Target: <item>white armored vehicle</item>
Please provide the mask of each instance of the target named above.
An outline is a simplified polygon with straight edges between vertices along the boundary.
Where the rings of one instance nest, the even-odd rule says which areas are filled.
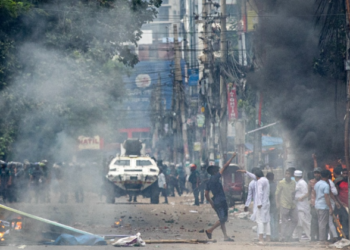
[[[155,160],[147,155],[141,153],[142,149],[142,143],[137,139],[127,139],[121,147],[121,155],[117,155],[110,163],[107,175],[107,203],[115,203],[115,197],[119,197],[127,194],[132,195],[142,195],[145,197],[149,197],[153,204],[159,203],[159,196],[158,179],[159,169]]]

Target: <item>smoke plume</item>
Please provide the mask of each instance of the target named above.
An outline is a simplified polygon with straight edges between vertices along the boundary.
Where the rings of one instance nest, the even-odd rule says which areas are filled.
[[[314,60],[319,56],[318,41],[320,33],[318,28],[315,24],[315,6],[313,1],[295,0],[297,1],[271,1],[260,15],[259,26],[255,34],[255,40],[258,57],[257,61],[261,66],[248,76],[249,82],[255,85],[262,93],[266,102],[267,107],[282,124],[292,142],[297,162],[296,168],[309,168],[311,164],[311,154],[316,153],[321,161],[329,162],[338,158],[343,158],[343,116],[345,109],[344,95],[345,85],[320,76],[314,73],[313,68]],[[337,93],[336,83],[339,85]]]

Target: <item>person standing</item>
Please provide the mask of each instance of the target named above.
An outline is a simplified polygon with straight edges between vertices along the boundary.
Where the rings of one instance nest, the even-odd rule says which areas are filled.
[[[280,241],[290,241],[294,230],[297,225],[298,221],[298,212],[294,203],[294,194],[296,185],[295,181],[291,180],[292,174],[288,168],[285,172],[285,178],[278,183],[276,191],[276,205],[280,210],[282,223],[281,226],[281,236]]]
[[[158,184],[161,194],[164,196],[165,200],[163,203],[164,204],[168,204],[167,193],[167,186],[165,176],[162,169],[160,169],[158,179]]]
[[[8,188],[11,184],[11,174],[7,166],[7,163],[3,161],[0,161],[0,192],[4,203],[8,200],[9,196],[8,192]]]
[[[330,188],[328,182],[328,174],[326,170],[322,170],[321,173],[321,180],[316,183],[314,188],[316,195],[315,206],[317,213],[318,217],[319,235],[319,241],[326,241],[327,239],[327,228],[329,220],[329,216],[333,214],[333,210],[331,206],[330,199]]]
[[[180,188],[181,195],[184,194],[185,190],[188,194],[188,190],[186,188],[186,174],[184,169],[182,165],[181,164],[177,164],[176,167],[176,177],[177,177]]]
[[[259,243],[263,243],[264,241],[263,236],[265,233],[266,237],[266,241],[270,241],[271,232],[270,225],[270,200],[269,202],[270,190],[269,181],[264,176],[262,170],[258,169],[253,173],[255,174],[257,179],[256,188],[256,198],[255,202],[257,207],[256,216],[256,221],[258,225]]]
[[[33,173],[32,171],[31,178],[31,185],[34,191],[35,203],[37,203],[40,201],[42,201],[42,194],[41,190],[42,186],[41,186],[43,174],[38,163],[35,163]]]
[[[338,181],[336,185],[338,192],[338,199],[340,203],[340,208],[336,208],[335,210],[335,214],[339,216],[340,223],[342,224],[344,234],[345,234],[346,238],[349,238],[349,221],[348,223],[349,218],[347,210],[348,210],[348,170],[346,169],[342,169],[342,180]]]
[[[339,209],[340,207],[340,205],[337,199],[338,192],[332,180],[332,173],[328,170],[324,170],[327,172],[328,176],[328,183],[330,187],[330,200],[331,206],[334,212],[336,205]],[[338,241],[338,234],[333,220],[333,216],[329,216],[329,232],[332,238],[333,243],[334,242]]]
[[[192,205],[199,206],[199,185],[200,181],[199,172],[195,169],[197,168],[196,164],[192,164],[191,163],[190,168],[191,173],[189,177],[189,181],[191,184],[194,197],[195,203]]]
[[[205,196],[217,214],[219,219],[213,226],[205,231],[206,235],[210,240],[212,238],[212,234],[215,229],[220,226],[222,231],[224,235],[224,241],[235,241],[227,236],[226,227],[225,223],[226,223],[228,216],[228,207],[225,194],[220,179],[223,173],[228,166],[235,157],[237,153],[233,153],[232,157],[229,159],[221,169],[217,166],[209,166],[207,170],[211,176],[207,184],[205,192]],[[212,199],[208,193],[210,192],[214,195]]]
[[[299,221],[298,225],[302,229],[297,231],[300,233],[298,234],[300,240],[310,240],[310,235],[311,219],[310,208],[309,203],[307,198],[308,196],[308,186],[304,179],[302,178],[303,172],[297,169],[294,173],[295,181],[296,179],[295,197],[296,205],[298,212],[298,217]],[[301,233],[303,229],[305,235],[301,236]]]
[[[205,199],[204,193],[205,191],[206,183],[208,182],[209,176],[206,169],[206,167],[203,163],[201,164],[200,179],[199,191],[200,193],[200,203],[203,204]]]
[[[321,170],[319,168],[315,168],[313,172],[313,179],[312,176],[312,172],[309,173],[308,191],[309,195],[310,204],[311,222],[311,226],[310,233],[311,241],[316,241],[319,239],[318,230],[318,221],[317,212],[315,208],[315,203],[316,195],[314,189],[315,184],[321,179],[321,175],[320,174]]]
[[[271,241],[270,212],[270,203],[269,199],[270,193],[270,188],[269,183],[267,177],[266,179],[260,167],[253,169],[254,174],[249,172],[245,170],[239,170],[236,172],[245,173],[249,177],[253,179],[255,182],[252,181],[249,185],[252,193],[255,193],[254,198],[254,206],[253,213],[250,219],[254,221],[259,225],[257,225],[259,240],[259,244],[263,244],[264,240],[263,236],[266,235],[266,241]],[[249,205],[246,202],[245,211],[246,211]]]
[[[249,209],[250,204],[252,201],[253,200],[255,201],[256,182],[256,180],[254,177],[250,182],[248,186],[248,190],[247,199],[246,199],[244,211],[247,212]],[[248,171],[243,170],[238,170],[237,172],[245,173]],[[256,169],[260,169],[258,168],[253,168],[252,167],[251,172],[254,173]],[[256,210],[254,205],[253,210],[253,214],[255,214]],[[254,174],[250,174],[253,176],[247,176],[250,177],[254,176]]]
[[[279,236],[278,235],[278,226],[279,222],[278,217],[278,210],[276,204],[276,199],[275,195],[277,187],[277,183],[274,180],[274,173],[270,172],[269,171],[266,175],[266,177],[269,181],[270,189],[269,201],[270,199],[270,217],[271,237],[271,241],[278,241]]]

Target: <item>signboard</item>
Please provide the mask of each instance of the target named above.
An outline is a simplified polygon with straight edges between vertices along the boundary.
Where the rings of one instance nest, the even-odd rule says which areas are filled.
[[[91,137],[79,136],[78,139],[78,149],[81,150],[87,150],[85,149],[92,150],[97,150],[102,149],[103,145],[103,139],[98,136]]]
[[[201,151],[201,143],[199,142],[194,142],[194,149],[192,150],[197,151],[199,151],[197,152]]]
[[[169,60],[167,61],[162,60],[158,61],[141,61],[136,64],[130,75],[123,76],[123,81],[125,85],[125,95],[123,99],[123,103],[120,108],[120,112],[117,111],[116,116],[123,116],[122,123],[122,128],[147,128],[151,127],[151,111],[152,97],[155,93],[155,91],[158,81],[160,81],[161,89],[160,87],[161,97],[161,108],[164,110],[171,110],[172,106],[173,78],[171,73],[174,68],[173,61]],[[182,72],[184,72],[185,61],[181,61]]]
[[[191,86],[196,86],[198,85],[199,77],[199,69],[188,69],[188,85]]]
[[[202,114],[198,114],[197,117],[197,126],[201,128],[204,127],[205,120],[205,116]]]
[[[230,91],[229,87],[229,83],[228,85],[227,94],[228,94],[227,98],[228,108],[228,120],[231,121],[232,121],[238,118],[237,100],[236,89],[235,83]]]

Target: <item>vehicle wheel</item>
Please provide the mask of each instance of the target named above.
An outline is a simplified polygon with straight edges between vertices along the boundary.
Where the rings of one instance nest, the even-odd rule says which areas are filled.
[[[159,204],[159,193],[160,191],[158,185],[158,181],[156,181],[153,185],[152,183],[151,189],[150,200],[151,204]]]

